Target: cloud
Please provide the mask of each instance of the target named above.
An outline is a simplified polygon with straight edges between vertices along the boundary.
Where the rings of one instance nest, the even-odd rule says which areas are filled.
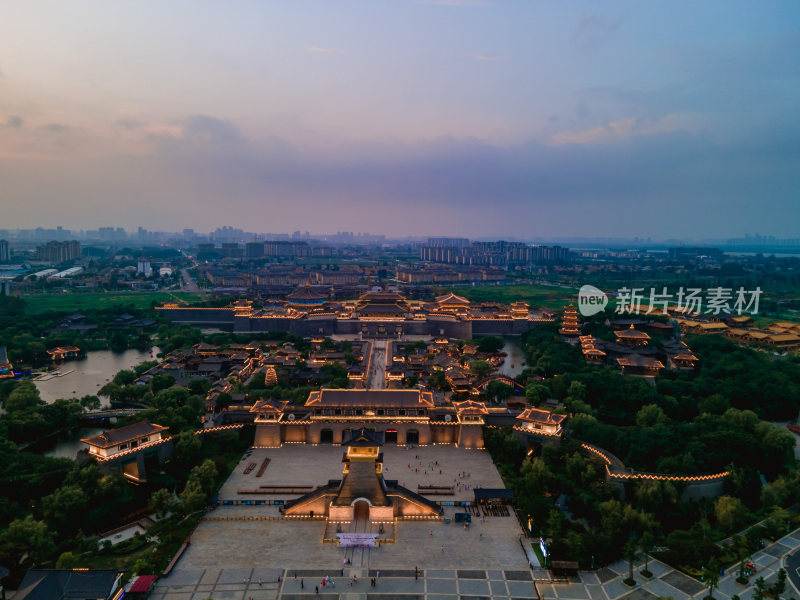
[[[678,131],[693,132],[699,129],[698,118],[688,114],[670,114],[657,119],[648,119],[632,117],[616,120],[603,125],[587,129],[562,131],[552,135],[552,142],[557,145],[572,144],[593,144],[618,138],[631,138],[639,136],[648,136],[672,133]]]
[[[8,115],[6,126],[11,128],[18,129],[22,127],[25,121],[20,117],[15,115]]]
[[[605,44],[610,40],[620,27],[622,23],[622,19],[618,18],[613,21],[602,15],[584,15],[581,18],[573,35],[573,39],[578,46],[588,49],[595,49]]]
[[[140,128],[142,125],[142,123],[136,119],[132,118],[123,118],[117,120],[116,124],[126,129],[131,130]]]
[[[307,51],[312,53],[327,54],[335,54],[339,52],[335,49],[313,45],[307,47]]]
[[[229,121],[206,115],[193,115],[187,119],[182,129],[182,137],[187,140],[215,144],[237,142],[243,139],[237,127]]]
[[[70,127],[66,125],[58,123],[49,123],[40,127],[45,131],[53,133],[65,133],[69,131]]]
[[[800,208],[794,197],[800,183],[800,150],[784,122],[777,122],[757,136],[725,145],[712,142],[704,131],[657,134],[659,128],[669,132],[675,125],[670,116],[653,120],[620,119],[604,125],[593,143],[546,144],[534,139],[505,148],[472,138],[445,138],[413,143],[382,141],[345,144],[323,154],[273,138],[245,138],[233,123],[204,114],[182,119],[175,135],[147,155],[96,155],[87,158],[72,152],[43,169],[40,163],[0,160],[0,179],[9,198],[17,198],[8,222],[35,222],[43,213],[75,226],[95,226],[111,212],[120,220],[168,231],[188,226],[210,230],[224,223],[254,231],[292,231],[301,227],[316,232],[358,229],[401,235],[449,234],[535,238],[562,234],[600,236],[632,231],[641,236],[683,235],[705,237],[758,228],[779,233],[800,220]],[[724,215],[724,219],[686,219],[685,215],[699,209]],[[48,213],[55,193],[65,200]]]
[[[499,56],[491,54],[479,53],[472,54],[472,58],[477,61],[494,61],[499,60]]]

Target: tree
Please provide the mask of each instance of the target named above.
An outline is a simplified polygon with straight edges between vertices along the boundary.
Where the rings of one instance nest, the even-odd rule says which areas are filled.
[[[744,515],[746,510],[741,500],[730,496],[721,496],[714,504],[715,515],[720,525],[727,531],[732,530]]]
[[[703,399],[698,402],[698,411],[701,413],[722,414],[731,407],[729,400],[720,394],[713,394]]]
[[[776,581],[769,591],[776,599],[786,590],[786,585],[787,573],[785,569],[781,568],[778,572]]]
[[[528,403],[533,405],[537,405],[550,397],[551,392],[546,386],[535,383],[528,383],[525,388],[525,396]]]
[[[486,387],[486,396],[492,400],[496,398],[501,401],[507,399],[514,393],[514,389],[510,386],[498,380],[493,380],[488,383]]]
[[[98,410],[101,405],[99,398],[95,395],[85,395],[79,400],[80,404],[84,409],[89,410]]]
[[[205,395],[211,387],[212,383],[208,380],[203,378],[192,378],[187,384],[190,394],[197,395]],[[262,386],[259,388],[248,386],[248,389],[263,389],[263,371],[258,373],[254,374],[254,379],[256,375],[262,375],[261,380]]]
[[[109,341],[109,346],[113,352],[122,352],[128,348],[128,341],[126,335],[120,331],[114,331]]]
[[[27,552],[35,564],[43,562],[55,551],[54,533],[50,531],[44,521],[35,521],[32,515],[28,515],[23,519],[17,519],[11,522],[2,537],[2,541],[9,554],[20,557]]]
[[[76,485],[65,485],[56,489],[52,494],[45,496],[41,499],[42,511],[46,521],[57,530],[64,528],[71,528],[77,524],[77,520],[86,507],[88,500],[84,491]]]
[[[131,370],[121,370],[114,375],[113,381],[116,385],[123,386],[131,384],[135,381],[136,377],[136,373]]]
[[[479,352],[492,353],[500,351],[505,346],[505,340],[499,336],[486,336],[481,338],[478,345]]]
[[[703,567],[703,578],[709,587],[709,591],[708,598],[713,599],[713,591],[719,581],[719,565],[716,560],[712,558],[709,561],[708,565]]]
[[[634,539],[630,538],[626,543],[623,549],[624,557],[629,563],[629,576],[625,583],[631,586],[635,584],[635,580],[633,576],[633,564],[637,557],[637,545]]]
[[[669,420],[661,407],[655,404],[649,404],[642,407],[636,414],[636,424],[640,427],[653,427],[659,423],[663,423]]]
[[[184,514],[189,514],[203,508],[206,502],[206,496],[199,482],[193,479],[189,479],[183,491],[180,496],[181,507]]]
[[[174,385],[175,381],[174,377],[170,375],[155,375],[151,380],[150,388],[154,395],[160,391],[169,388]]]
[[[189,481],[196,481],[205,494],[209,495],[214,491],[217,474],[217,470],[212,459],[206,459],[203,463],[193,468],[189,475]]]
[[[649,570],[649,554],[655,544],[655,535],[650,531],[645,531],[642,535],[639,543],[639,547],[643,552],[645,560],[645,569],[641,572],[645,577],[649,577],[653,574]]]
[[[160,488],[151,494],[149,502],[151,507],[160,518],[165,517],[167,513],[172,510],[174,502],[174,497],[172,493],[165,488]]]
[[[55,569],[71,569],[75,567],[76,561],[73,553],[69,551],[66,551],[60,554],[56,562]]]
[[[765,600],[766,596],[766,591],[767,585],[762,575],[755,581],[754,586],[755,588],[752,595],[753,600]]]
[[[492,369],[491,364],[484,360],[474,360],[469,363],[469,371],[474,377],[481,378],[487,377],[491,373]]]
[[[155,568],[151,561],[146,558],[139,558],[134,564],[132,568],[132,572],[138,575],[147,575],[154,574]]]
[[[202,444],[199,436],[192,431],[184,431],[177,436],[177,441],[175,445],[175,456],[177,460],[186,462],[199,454],[201,449]]]
[[[587,390],[586,385],[579,381],[572,381],[569,386],[567,391],[567,395],[574,400],[579,401],[586,401],[586,394]]]

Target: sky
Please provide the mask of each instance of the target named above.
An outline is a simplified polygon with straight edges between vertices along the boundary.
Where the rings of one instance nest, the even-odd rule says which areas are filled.
[[[463,0],[346,1],[84,1],[0,0],[0,228],[118,226],[134,229],[210,231],[224,224],[256,232],[368,231],[392,236],[443,235],[537,239],[580,237],[725,238],[754,233],[800,238],[800,1],[584,2]]]

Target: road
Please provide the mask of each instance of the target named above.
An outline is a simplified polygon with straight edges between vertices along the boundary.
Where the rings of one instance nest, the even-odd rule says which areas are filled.
[[[367,389],[381,389],[385,388],[385,380],[386,352],[387,344],[386,340],[373,340],[366,386]]]
[[[786,558],[786,569],[789,580],[794,587],[796,593],[800,594],[800,550],[797,550]],[[791,596],[794,594],[788,593],[787,595]]]
[[[181,286],[183,291],[199,293],[201,291],[195,280],[191,276],[186,268],[182,268],[181,271],[182,281]]]

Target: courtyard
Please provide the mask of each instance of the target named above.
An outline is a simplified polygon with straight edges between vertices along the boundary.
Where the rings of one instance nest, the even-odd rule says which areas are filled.
[[[221,506],[208,514],[191,536],[191,544],[170,576],[157,581],[152,600],[307,600],[343,597],[354,600],[510,600],[516,598],[551,600],[654,600],[663,596],[684,600],[703,597],[708,590],[699,582],[652,558],[649,564],[654,577],[648,580],[640,577],[641,557],[634,569],[637,585],[632,589],[622,583],[629,567],[624,560],[592,572],[584,571],[568,582],[550,582],[547,570],[530,568],[521,544],[522,532],[514,516],[474,518],[469,530],[452,522],[456,507],[445,506],[445,517],[451,521],[402,521],[386,535],[396,541],[373,548],[340,548],[335,544],[321,542],[327,526],[324,520],[284,520],[275,505],[247,506]],[[263,485],[318,486],[341,476],[343,447],[290,444],[280,448],[254,449],[245,456],[221,489],[220,499],[290,499],[298,495],[238,495],[238,490],[254,490]],[[416,491],[418,485],[457,485],[453,496],[430,497],[445,500],[472,500],[474,487],[502,487],[502,483],[487,451],[459,449],[449,445],[407,448],[384,446],[385,477]],[[761,573],[771,582],[782,562],[781,556],[800,548],[800,531],[793,533],[753,557]],[[723,577],[715,596],[725,600],[737,593],[746,600],[752,597],[752,586],[738,590],[731,571]],[[255,476],[266,458],[270,460],[261,477]],[[327,577],[334,579],[334,586],[320,584]],[[243,473],[252,462],[256,468]]]
[[[198,598],[276,598],[311,593],[327,574],[337,581],[336,593],[369,593],[369,579],[380,571],[381,594],[458,598],[464,596],[536,597],[528,565],[520,540],[522,532],[513,511],[507,516],[473,517],[470,527],[454,523],[454,514],[465,509],[446,505],[443,520],[400,521],[383,536],[394,540],[374,548],[339,548],[335,543],[323,543],[327,523],[322,520],[299,520],[283,519],[276,505],[223,505],[208,513],[191,537],[191,544],[170,576],[160,581],[154,597],[160,600],[186,600]],[[343,448],[326,445],[287,444],[279,448],[254,448],[245,456],[220,490],[220,500],[290,500],[300,494],[239,494],[266,486],[319,486],[341,477]],[[502,482],[487,451],[462,449],[447,445],[407,448],[390,445],[383,447],[385,479],[398,479],[400,484],[416,492],[419,486],[454,486],[454,495],[430,497],[442,501],[473,500],[475,487],[501,488]],[[350,590],[349,579],[353,574],[361,580]],[[267,458],[269,462],[260,477],[255,477]],[[334,593],[328,588],[320,593]]]

